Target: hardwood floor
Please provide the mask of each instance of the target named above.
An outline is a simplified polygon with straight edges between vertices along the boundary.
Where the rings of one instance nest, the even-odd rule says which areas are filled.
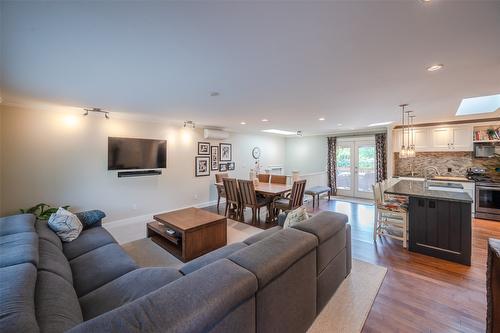
[[[335,211],[347,214],[352,227],[352,249],[354,258],[387,267],[388,271],[363,328],[364,332],[485,332],[486,292],[485,283],[487,248],[486,244],[489,237],[500,238],[500,222],[477,219],[473,220],[472,263],[470,267],[410,252],[402,248],[401,242],[385,238],[373,243],[373,206],[336,200],[329,201],[322,199],[315,212],[323,210]],[[251,220],[251,214],[247,214],[245,221]],[[309,209],[312,213],[312,205],[308,205]]]

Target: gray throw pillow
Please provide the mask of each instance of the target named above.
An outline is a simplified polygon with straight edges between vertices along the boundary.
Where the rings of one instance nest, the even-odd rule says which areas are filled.
[[[78,237],[82,230],[83,226],[81,222],[76,215],[68,211],[63,208],[59,208],[57,212],[51,215],[48,221],[48,225],[59,237],[63,242],[70,242],[74,240]]]

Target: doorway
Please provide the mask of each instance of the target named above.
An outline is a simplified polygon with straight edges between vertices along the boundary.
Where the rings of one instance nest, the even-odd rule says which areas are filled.
[[[338,195],[371,199],[373,196],[372,186],[375,182],[376,165],[375,164],[376,152],[374,139],[366,138],[355,138],[345,139],[341,138],[337,141],[336,154],[336,169],[337,193]]]

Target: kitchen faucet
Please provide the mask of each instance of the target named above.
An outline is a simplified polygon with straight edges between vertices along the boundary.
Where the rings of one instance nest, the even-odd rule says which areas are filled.
[[[434,171],[434,173],[438,176],[440,175],[439,170],[434,166],[426,166],[423,171],[424,173],[424,185],[427,189],[428,185],[428,183],[427,183],[430,178],[428,174],[428,171]]]

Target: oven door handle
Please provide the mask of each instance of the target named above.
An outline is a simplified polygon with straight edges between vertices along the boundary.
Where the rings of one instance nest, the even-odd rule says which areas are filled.
[[[487,190],[500,191],[500,187],[492,187],[478,186],[477,189],[480,190]]]

